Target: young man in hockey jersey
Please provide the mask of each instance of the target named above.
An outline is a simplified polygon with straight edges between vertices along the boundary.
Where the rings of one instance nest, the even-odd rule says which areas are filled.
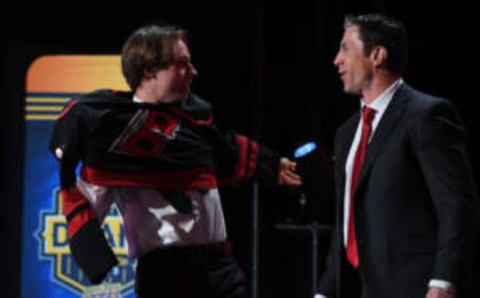
[[[101,282],[107,273],[117,262],[103,235],[100,225],[113,202],[117,204],[123,217],[130,256],[138,258],[136,278],[136,292],[138,297],[247,297],[245,277],[232,257],[227,236],[218,186],[234,184],[252,177],[273,178],[281,185],[297,186],[301,184],[300,177],[294,173],[294,163],[271,152],[245,137],[234,133],[222,134],[215,128],[210,104],[190,92],[190,85],[197,72],[192,64],[184,31],[175,27],[151,25],[136,30],[127,40],[122,50],[122,70],[132,92],[97,91],[82,97],[68,106],[57,121],[52,137],[51,149],[60,161],[61,193],[68,224],[70,247],[77,262],[93,283]],[[76,176],[75,170],[80,161],[82,165],[80,177]]]

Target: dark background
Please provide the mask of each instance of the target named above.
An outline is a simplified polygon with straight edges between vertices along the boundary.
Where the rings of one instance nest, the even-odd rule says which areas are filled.
[[[330,158],[335,129],[357,108],[358,100],[344,95],[332,63],[342,32],[343,17],[347,13],[382,12],[397,17],[405,23],[409,34],[410,64],[404,78],[410,85],[423,91],[448,98],[456,104],[469,131],[469,143],[473,166],[478,179],[478,159],[475,154],[480,148],[476,143],[479,121],[476,116],[479,56],[478,27],[474,8],[451,2],[444,4],[437,3],[427,8],[418,8],[419,3],[393,2],[377,0],[350,2],[345,0],[329,1],[244,1],[202,1],[162,3],[142,9],[92,11],[45,12],[19,17],[11,16],[0,20],[1,46],[0,58],[1,74],[0,120],[1,154],[0,199],[2,203],[0,226],[0,254],[2,261],[0,280],[2,297],[18,297],[20,273],[23,146],[24,142],[23,105],[26,69],[35,58],[47,54],[118,54],[126,37],[135,29],[153,21],[161,20],[184,26],[190,33],[192,58],[199,74],[193,85],[194,91],[214,104],[220,125],[254,137],[284,155],[291,156],[295,146],[311,139],[321,145],[323,156]],[[297,197],[289,191],[260,184],[260,238],[259,297],[304,297],[309,290],[309,276],[311,235],[307,232],[280,231],[274,227],[279,223],[331,223],[331,204],[333,200],[329,187],[327,161],[320,173],[326,177],[321,189],[309,194],[306,213],[301,209]],[[251,186],[246,185],[238,190],[225,192],[225,209],[230,233],[236,245],[239,260],[248,273],[251,268]],[[328,237],[320,236],[321,254]]]

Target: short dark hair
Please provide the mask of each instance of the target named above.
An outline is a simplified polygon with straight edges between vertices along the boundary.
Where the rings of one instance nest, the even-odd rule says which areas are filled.
[[[132,91],[136,90],[144,77],[145,71],[155,71],[167,67],[173,63],[175,58],[175,54],[176,42],[180,39],[187,43],[187,34],[185,30],[175,26],[152,24],[140,28],[133,32],[123,45],[121,61],[123,74]]]
[[[357,26],[359,27],[360,38],[364,44],[364,54],[368,56],[376,46],[381,46],[385,47],[388,53],[387,65],[386,66],[389,71],[399,74],[403,74],[408,63],[408,49],[406,29],[400,21],[390,17],[380,14],[365,14],[363,15],[346,15],[344,23],[344,27]]]

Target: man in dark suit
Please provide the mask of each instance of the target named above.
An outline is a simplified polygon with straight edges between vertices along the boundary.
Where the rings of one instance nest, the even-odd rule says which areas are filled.
[[[346,17],[344,35],[334,62],[343,83],[345,93],[361,95],[361,110],[355,114],[338,129],[335,140],[336,172],[336,189],[338,196],[337,220],[326,272],[320,281],[317,297],[406,298],[461,297],[465,265],[475,198],[475,185],[465,144],[466,132],[456,110],[449,101],[420,92],[405,84],[401,77],[407,62],[407,40],[404,26],[398,21],[382,15],[361,15]]]

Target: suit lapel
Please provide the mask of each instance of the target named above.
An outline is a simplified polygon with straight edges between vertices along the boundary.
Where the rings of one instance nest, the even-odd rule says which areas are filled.
[[[368,172],[389,136],[399,122],[399,120],[405,109],[404,109],[410,89],[406,84],[403,84],[396,92],[393,97],[391,102],[388,107],[378,125],[371,141],[368,146],[364,162],[361,170],[357,187],[361,186],[362,182],[365,178]]]
[[[338,214],[338,218],[343,218],[343,212],[345,180],[346,177],[345,172],[345,166],[348,155],[360,118],[360,114],[361,113],[357,112],[349,119],[341,129],[339,133],[336,146],[335,167],[335,176],[339,205]]]

